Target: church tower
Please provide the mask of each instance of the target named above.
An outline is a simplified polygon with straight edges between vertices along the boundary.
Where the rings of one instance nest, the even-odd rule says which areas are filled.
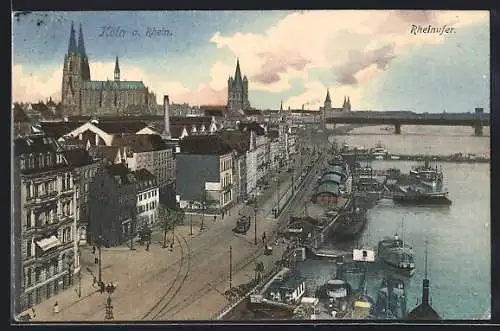
[[[324,109],[327,110],[331,110],[332,106],[332,104],[330,96],[329,89],[327,89],[327,93],[324,103]]]
[[[116,56],[115,64],[114,75],[114,81],[120,81],[120,72],[118,56]]]
[[[342,107],[342,111],[349,111],[351,110],[351,106],[349,97],[344,97],[344,102]]]
[[[80,23],[79,29],[79,33],[78,44],[77,49],[78,47],[78,52],[82,58],[82,79],[88,81],[91,79],[90,76],[90,71],[88,59],[85,48],[83,35],[82,28],[81,24]]]
[[[62,87],[62,95],[61,99],[62,105],[68,108],[73,113],[79,113],[81,102],[82,73],[82,66],[83,62],[76,41],[75,30],[72,22],[70,32],[70,36],[68,50],[67,54],[65,54],[63,70]]]
[[[248,80],[246,76],[242,78],[240,66],[238,58],[237,61],[236,68],[234,78],[229,76],[228,81],[228,101],[227,103],[228,111],[237,111],[246,109],[250,107],[248,96]]]

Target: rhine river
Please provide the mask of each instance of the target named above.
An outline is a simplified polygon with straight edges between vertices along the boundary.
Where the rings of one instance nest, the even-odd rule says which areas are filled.
[[[391,236],[396,232],[401,236],[402,224],[404,223],[406,241],[413,246],[416,256],[416,272],[407,283],[407,311],[413,309],[421,298],[423,280],[424,276],[425,242],[428,241],[428,277],[430,281],[431,304],[443,319],[480,319],[485,312],[490,309],[491,302],[490,273],[491,258],[490,235],[490,164],[473,164],[441,163],[445,175],[444,184],[453,203],[450,207],[412,207],[395,205],[389,200],[382,200],[372,209],[368,210],[368,224],[359,240],[359,246],[375,248],[379,240]],[[438,154],[469,153],[480,155],[489,155],[490,149],[489,130],[485,130],[486,137],[473,137],[471,128],[451,127],[409,127],[403,127],[401,137],[379,127],[368,127],[356,129],[347,135],[335,137],[338,142],[370,148],[381,142],[391,154],[403,153],[407,154],[430,153]],[[309,259],[300,263],[299,268],[302,275],[307,278],[306,284],[308,288],[313,290],[335,275],[335,268],[331,261]],[[407,173],[415,163],[404,161],[372,161],[372,167],[376,169],[397,168]],[[368,279],[368,292],[375,300],[376,291],[380,284],[381,276],[373,276]]]

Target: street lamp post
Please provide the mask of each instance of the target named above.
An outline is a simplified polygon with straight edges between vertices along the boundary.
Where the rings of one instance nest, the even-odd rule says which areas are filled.
[[[102,247],[103,238],[101,234],[98,238],[98,241],[97,246],[99,255],[98,262],[98,280],[100,284],[102,281],[102,252],[101,245]]]
[[[229,249],[229,288],[231,291],[232,287],[232,246],[230,246]]]
[[[105,286],[105,290],[108,294],[108,296],[106,300],[105,311],[105,320],[112,320],[114,319],[113,312],[113,307],[111,298],[111,294],[113,293],[116,288],[117,287],[110,282]]]
[[[78,288],[78,297],[81,297],[81,266],[78,272],[78,283],[79,281]],[[78,250],[78,260],[80,261],[81,254],[81,250],[79,248]]]
[[[255,232],[254,243],[256,245],[258,244],[257,239],[257,197],[255,197],[254,206],[254,228]]]
[[[131,216],[130,225],[130,250],[135,250],[134,245],[133,247],[134,231],[134,224],[135,224],[134,220],[136,216],[135,215],[135,207],[132,207],[131,209],[131,213],[133,213],[129,216]]]
[[[192,211],[191,209],[190,220],[190,235],[193,235],[193,216]],[[190,206],[192,210],[192,203],[190,203]]]

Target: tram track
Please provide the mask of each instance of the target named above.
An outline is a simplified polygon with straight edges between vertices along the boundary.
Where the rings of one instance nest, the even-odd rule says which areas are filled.
[[[190,246],[184,236],[177,234],[176,235],[181,251],[181,257],[178,271],[174,279],[171,284],[167,290],[150,310],[144,315],[142,319],[155,319],[162,314],[162,313],[168,306],[179,292],[182,288],[189,274],[191,267]],[[181,239],[183,243],[184,241],[185,249],[182,246]],[[187,264],[186,269],[182,268]],[[167,299],[164,303],[163,301]]]
[[[168,287],[166,291],[157,301],[144,315],[141,319],[155,319],[168,305],[172,301],[175,296],[180,290],[188,275],[190,267],[189,246],[184,236],[177,234],[174,236],[178,240],[181,253],[179,267],[175,276],[169,287]],[[183,273],[183,268],[186,262],[187,259],[187,269]],[[181,239],[183,241],[187,250],[187,256],[185,249],[181,243]],[[170,294],[170,298],[164,303],[163,302]]]
[[[229,276],[223,271],[219,271],[218,277],[208,282],[205,282],[202,291],[196,290],[172,306],[168,309],[163,312],[169,315],[174,316],[187,307],[192,305],[206,294],[214,290],[213,287],[216,287],[229,280]],[[239,272],[255,261],[258,258],[263,255],[263,248],[259,248],[241,260],[234,266],[233,271],[233,275]]]

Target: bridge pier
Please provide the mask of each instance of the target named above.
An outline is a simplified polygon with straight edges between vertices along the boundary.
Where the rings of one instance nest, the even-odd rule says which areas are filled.
[[[483,136],[483,126],[479,123],[477,123],[474,127],[474,136],[480,137]]]
[[[476,118],[476,122],[474,126],[474,135],[478,137],[483,136],[483,127],[481,123],[481,115],[483,114],[484,110],[483,108],[476,108],[475,111]]]
[[[401,124],[395,124],[395,134],[400,135],[401,133]]]

